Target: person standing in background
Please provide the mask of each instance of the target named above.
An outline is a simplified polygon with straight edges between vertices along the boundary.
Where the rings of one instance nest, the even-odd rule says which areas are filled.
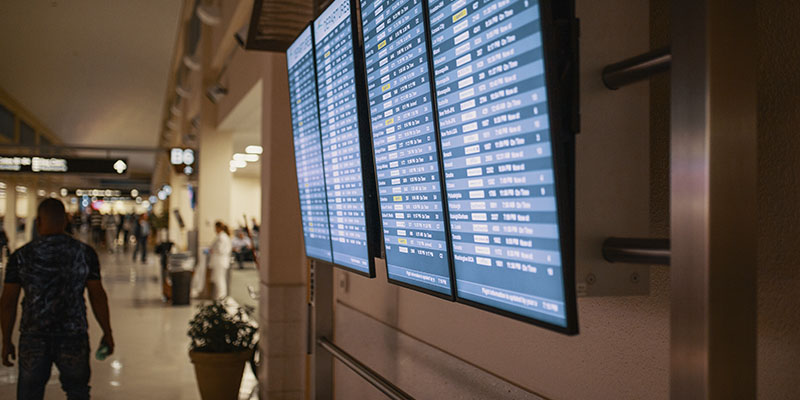
[[[101,281],[99,261],[96,252],[89,246],[64,233],[67,222],[64,206],[60,200],[49,198],[39,204],[37,222],[40,236],[13,253],[9,259],[0,302],[0,325],[2,329],[2,364],[10,368],[17,356],[12,340],[20,294],[24,289],[19,344],[19,376],[17,382],[17,399],[43,399],[53,363],[58,369],[62,388],[70,400],[88,400],[90,375],[88,327],[84,291],[87,291],[92,310],[103,332],[101,345],[108,347],[108,354],[113,353],[114,345],[107,296]]]
[[[102,239],[102,220],[103,218],[99,211],[93,209],[90,216],[89,221],[91,229],[92,240],[92,244],[96,247],[101,243]]]
[[[123,227],[125,216],[125,214],[115,214],[116,229],[117,235],[115,239],[118,241],[119,240],[123,233]]]
[[[151,232],[150,225],[147,214],[142,214],[139,219],[134,231],[134,235],[136,239],[136,246],[133,253],[133,261],[136,261],[137,255],[141,251],[141,260],[144,265],[147,259],[147,240]]]
[[[114,253],[116,250],[117,226],[117,223],[113,214],[105,214],[104,217],[103,226],[105,234],[106,247],[109,253]]]
[[[230,267],[232,246],[228,227],[220,221],[216,221],[215,226],[216,236],[210,247],[208,257],[208,267],[210,272],[211,292],[212,299],[221,299],[227,297],[228,293],[228,289],[227,274]]]
[[[127,252],[128,248],[130,235],[133,230],[135,221],[132,213],[128,215],[122,215],[123,222],[122,223],[123,245],[123,251]]]

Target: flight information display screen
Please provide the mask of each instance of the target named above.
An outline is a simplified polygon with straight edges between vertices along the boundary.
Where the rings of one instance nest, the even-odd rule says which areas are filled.
[[[361,0],[362,21],[370,115],[388,277],[391,281],[451,296],[450,264],[447,246],[439,163],[439,152],[435,130],[422,1]]]
[[[553,151],[549,122],[539,1],[533,0],[470,1],[460,0],[432,0],[427,11],[430,19],[434,75],[441,135],[446,192],[452,235],[457,298],[474,304],[558,327],[568,327],[556,196]]]
[[[301,214],[306,256],[332,262],[331,242],[328,221],[328,209],[325,188],[321,143],[319,127],[316,83],[314,79],[314,59],[311,26],[308,26],[287,50],[287,56],[293,137]]]
[[[356,79],[350,2],[346,0],[335,0],[314,22],[314,32],[317,73],[316,78],[319,94],[320,127],[322,139],[323,158],[334,264],[365,274],[372,274],[373,268],[368,247],[360,141],[355,79]]]

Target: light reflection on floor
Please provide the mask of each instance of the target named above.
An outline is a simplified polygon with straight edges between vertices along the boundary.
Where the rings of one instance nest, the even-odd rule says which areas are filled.
[[[100,251],[104,284],[109,296],[115,340],[117,347],[115,354],[101,362],[92,358],[92,398],[99,399],[196,400],[200,398],[195,379],[193,367],[188,358],[188,322],[194,314],[197,301],[193,300],[193,306],[174,307],[162,302],[156,257],[150,257],[148,264],[132,263],[129,254],[104,254]],[[255,305],[255,301],[248,297],[247,285],[258,286],[257,274],[252,267],[244,271],[234,270],[231,285],[231,294],[238,302]],[[0,367],[0,399],[14,399],[16,390],[16,368]],[[257,383],[248,365],[242,382],[240,399],[249,399]],[[64,395],[60,388],[56,369],[54,369],[46,391],[45,399],[63,399]],[[90,338],[93,354],[101,337],[100,330],[90,313]]]

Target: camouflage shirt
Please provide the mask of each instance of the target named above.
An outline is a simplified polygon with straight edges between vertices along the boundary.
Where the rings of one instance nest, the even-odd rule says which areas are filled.
[[[5,283],[19,283],[24,292],[20,330],[21,334],[36,335],[63,336],[85,334],[88,328],[84,292],[87,280],[100,280],[99,262],[96,252],[89,246],[65,234],[41,236],[16,251],[10,257],[7,267]]]

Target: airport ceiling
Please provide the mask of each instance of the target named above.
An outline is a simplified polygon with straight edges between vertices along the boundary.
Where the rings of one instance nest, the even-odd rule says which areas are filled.
[[[158,145],[171,62],[180,20],[182,0],[147,0],[125,1],[90,0],[1,0],[0,5],[0,86],[33,114],[66,144],[88,146],[141,146],[154,147]],[[132,153],[127,155],[133,172],[150,174],[154,166],[154,153]]]

